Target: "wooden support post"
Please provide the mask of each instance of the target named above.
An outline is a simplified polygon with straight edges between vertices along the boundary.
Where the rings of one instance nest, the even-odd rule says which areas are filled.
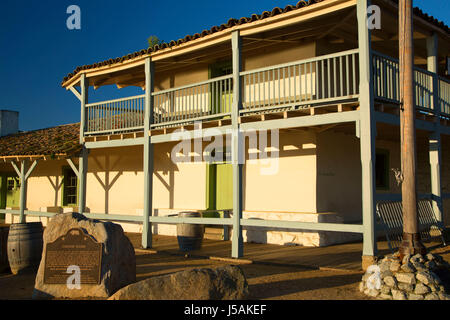
[[[142,248],[152,248],[152,231],[151,223],[149,222],[149,218],[152,214],[153,206],[152,208],[153,182],[153,145],[151,141],[149,133],[151,124],[153,123],[153,99],[152,95],[154,83],[154,64],[151,60],[151,58],[146,58],[145,63],[145,101],[144,124],[143,166],[144,176],[144,200],[143,217],[142,240]]]
[[[88,159],[88,149],[87,149],[83,147],[79,158],[78,179],[79,184],[78,191],[79,192],[78,197],[78,211],[80,214],[84,214],[86,210],[86,194],[87,186],[86,179],[87,181]]]
[[[377,249],[375,223],[375,181],[374,176],[376,125],[374,118],[374,103],[373,92],[372,69],[372,57],[370,35],[370,31],[367,26],[367,9],[370,4],[370,0],[362,0],[357,2],[358,35],[359,51],[360,93],[360,119],[359,123],[360,135],[360,147],[362,171],[362,206],[363,230],[363,270],[374,262]]]
[[[427,39],[427,70],[434,73],[432,86],[433,98],[433,107],[436,119],[435,126],[435,131],[430,135],[429,142],[429,152],[431,184],[431,190],[433,198],[433,208],[437,221],[444,223],[443,218],[443,211],[442,194],[440,169],[441,159],[441,145],[440,122],[439,93],[438,80],[438,36],[434,33],[429,37]]]
[[[20,175],[20,180],[21,184],[20,189],[20,212],[19,223],[25,223],[26,221],[24,212],[26,208],[27,198],[27,180],[25,176],[26,175],[27,165],[27,160],[22,160],[21,162]]]
[[[436,218],[438,222],[444,223],[443,218],[442,188],[441,187],[441,172],[440,168],[441,160],[441,136],[439,131],[431,133],[429,140],[429,154],[431,182],[431,189],[433,204],[433,210],[435,214]]]
[[[242,91],[240,79],[240,74],[242,66],[241,55],[242,46],[239,31],[237,30],[232,33],[232,55],[233,77],[233,100],[231,116],[232,135],[231,140],[232,172],[233,170],[233,223],[232,246],[232,258],[238,258],[243,256],[243,246],[242,227],[240,221],[242,217],[242,187],[243,147],[243,139],[242,134],[240,131],[240,126],[238,122],[239,118],[239,111],[241,107],[242,97]]]
[[[420,239],[417,204],[416,171],[416,152],[415,129],[415,119],[416,117],[414,95],[414,75],[413,70],[414,64],[412,2],[411,0],[399,0],[399,59],[400,81],[400,98],[402,105],[400,116],[401,144],[401,159],[403,180],[402,185],[403,231],[403,240],[399,250],[401,257],[408,254],[413,255],[418,253],[422,254],[426,253],[426,249]]]
[[[86,127],[85,119],[86,111],[86,105],[88,102],[88,93],[89,83],[87,79],[85,74],[82,74],[80,81],[81,92],[80,129],[80,143],[82,147],[79,158],[78,179],[79,184],[78,191],[78,210],[80,214],[84,213],[86,209],[86,184],[88,161],[88,151],[85,146],[84,141],[84,134]]]
[[[17,166],[13,160],[11,163],[18,176],[20,180],[21,185],[20,190],[20,202],[19,206],[20,210],[19,223],[25,223],[26,221],[25,212],[27,200],[27,185],[28,179],[38,162],[36,159],[28,169],[28,161],[25,159],[21,161],[21,165],[20,170]]]

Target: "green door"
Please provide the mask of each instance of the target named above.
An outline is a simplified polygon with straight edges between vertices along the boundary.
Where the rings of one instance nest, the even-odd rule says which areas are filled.
[[[6,207],[19,207],[20,197],[20,182],[19,178],[15,177],[7,177],[6,182],[7,186],[6,191]]]
[[[216,210],[220,210],[231,209],[233,206],[233,196],[232,165],[225,163],[223,164],[216,164]]]
[[[232,165],[228,163],[216,163],[208,165],[208,170],[207,193],[208,191],[207,200],[207,208],[210,210],[223,210],[232,209],[233,205],[233,201],[232,194],[233,190],[232,171]]]

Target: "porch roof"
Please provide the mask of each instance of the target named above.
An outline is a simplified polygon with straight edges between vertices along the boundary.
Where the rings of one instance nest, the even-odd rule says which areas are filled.
[[[112,58],[104,61],[78,67],[71,73],[64,77],[61,86],[68,88],[74,84],[73,79],[78,78],[79,74],[86,70],[91,70],[119,65],[125,62],[131,62],[151,55],[159,51],[166,49],[170,49],[207,36],[238,26],[246,24],[257,24],[262,20],[292,11],[298,10],[321,2],[326,3],[336,2],[336,0],[301,0],[295,5],[287,5],[284,9],[276,7],[269,11],[265,11],[260,14],[252,14],[251,17],[243,17],[239,19],[229,19],[227,23],[212,27],[210,30],[204,30],[200,33],[192,35],[186,35],[184,38],[157,45],[151,48],[144,49],[113,59]],[[443,22],[425,13],[420,9],[416,7],[414,10],[414,15],[433,25],[449,36],[450,36],[450,28]],[[385,0],[395,5],[398,5],[398,0]]]
[[[14,134],[2,137],[0,137],[0,156],[3,160],[21,158],[47,158],[64,157],[78,154],[81,149],[79,142],[79,137],[80,123],[74,123],[53,127]]]

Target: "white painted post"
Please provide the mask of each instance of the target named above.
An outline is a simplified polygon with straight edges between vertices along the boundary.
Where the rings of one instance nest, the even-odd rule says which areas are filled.
[[[21,185],[20,190],[20,210],[19,223],[25,223],[26,221],[25,215],[24,212],[26,208],[27,198],[27,180],[26,176],[27,168],[27,160],[22,160],[21,162],[20,175],[20,181]]]
[[[85,106],[88,102],[88,93],[89,83],[87,79],[85,74],[82,74],[80,79],[81,95],[81,103],[80,126],[80,143],[82,147],[81,153],[79,159],[79,167],[78,171],[79,173],[78,180],[79,184],[78,191],[78,210],[80,214],[84,213],[86,209],[86,179],[88,163],[88,151],[85,147],[84,140],[84,134],[86,126],[85,120],[86,110]]]
[[[231,116],[232,124],[231,150],[233,177],[233,223],[232,246],[232,258],[238,258],[243,256],[243,246],[242,227],[240,221],[242,217],[242,169],[243,165],[242,161],[244,157],[242,156],[243,152],[242,134],[240,131],[240,126],[238,122],[242,99],[242,90],[240,80],[240,74],[242,66],[241,55],[241,38],[238,30],[232,33],[232,56],[233,78],[233,99]]]
[[[429,156],[430,164],[431,188],[433,204],[433,210],[436,216],[436,220],[443,223],[443,211],[442,194],[440,169],[441,157],[441,145],[440,122],[439,94],[438,77],[438,38],[436,34],[434,34],[427,38],[427,70],[434,73],[432,86],[433,98],[433,106],[436,118],[435,127],[435,131],[430,134],[429,141]]]
[[[151,141],[149,133],[151,124],[153,123],[153,99],[152,95],[154,83],[154,63],[152,62],[150,57],[148,57],[145,62],[145,101],[144,124],[143,166],[144,176],[144,201],[143,218],[142,241],[142,248],[151,248],[152,244],[152,227],[149,218],[152,214],[153,176],[153,145]]]
[[[376,123],[374,120],[374,104],[373,91],[372,68],[372,57],[370,35],[371,32],[367,26],[367,9],[370,4],[370,0],[357,0],[357,7],[358,31],[359,54],[360,90],[359,96],[360,106],[360,147],[362,171],[362,200],[363,236],[363,269],[373,263],[377,250],[376,236],[375,203],[375,181],[374,177],[375,167],[375,151]]]
[[[429,154],[431,182],[431,188],[433,208],[437,221],[443,223],[443,206],[442,199],[441,176],[440,164],[441,162],[441,139],[439,130],[431,133],[429,139]]]

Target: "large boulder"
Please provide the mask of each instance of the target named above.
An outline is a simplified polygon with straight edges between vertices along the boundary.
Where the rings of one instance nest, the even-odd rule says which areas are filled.
[[[248,294],[248,285],[244,273],[240,267],[227,265],[215,268],[210,268],[192,269],[161,276],[152,277],[127,286],[118,291],[108,299],[110,300],[238,300],[245,299]]]
[[[81,214],[72,212],[73,213],[64,213],[55,215],[49,222],[43,234],[44,246],[42,257],[35,282],[35,286],[32,297],[33,299],[58,298],[76,298],[89,297],[106,298],[110,296],[118,290],[136,281],[136,261],[134,249],[130,241],[125,235],[121,226],[111,222],[104,222],[87,218]],[[100,284],[81,284],[80,288],[70,288],[65,284],[52,284],[44,283],[44,275],[46,251],[47,244],[67,234],[69,229],[80,228],[84,233],[88,235],[95,241],[102,244],[100,275]]]

